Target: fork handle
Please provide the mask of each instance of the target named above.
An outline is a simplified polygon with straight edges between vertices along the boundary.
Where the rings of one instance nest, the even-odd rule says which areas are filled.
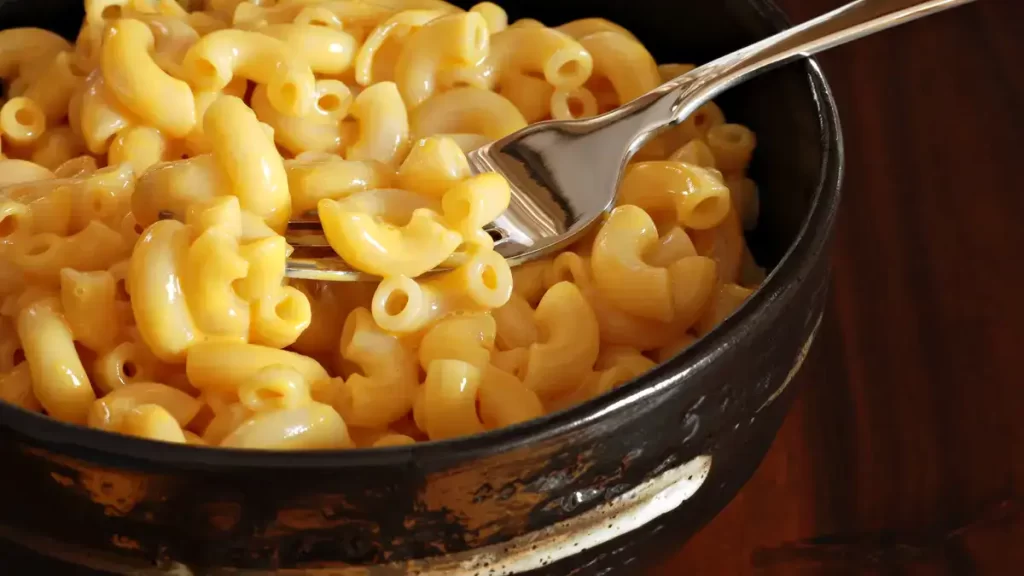
[[[659,131],[682,122],[699,107],[725,90],[775,67],[922,17],[974,1],[970,0],[857,0],[830,12],[711,62],[668,82],[651,92],[609,114],[613,116],[642,118],[636,139],[629,152],[635,152]]]

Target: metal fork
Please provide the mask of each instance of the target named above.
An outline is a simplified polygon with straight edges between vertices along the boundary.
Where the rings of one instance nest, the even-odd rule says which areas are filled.
[[[634,153],[661,131],[678,124],[719,93],[775,67],[860,38],[973,0],[857,0],[826,14],[699,67],[608,113],[587,119],[538,123],[467,154],[475,172],[499,172],[509,180],[513,191],[509,209],[487,229],[496,240],[496,250],[513,266],[543,257],[577,239],[606,211],[613,207],[622,170]],[[316,223],[291,227],[288,240],[298,249],[286,266],[288,277],[332,281],[377,280],[372,276],[353,270],[337,257],[305,256],[302,251],[325,250],[326,240],[315,233]],[[301,226],[307,229],[305,241],[299,231]]]

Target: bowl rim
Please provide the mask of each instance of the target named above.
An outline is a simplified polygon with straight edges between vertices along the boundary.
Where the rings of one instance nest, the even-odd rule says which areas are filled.
[[[283,451],[230,449],[163,443],[122,435],[63,422],[0,401],[0,428],[8,428],[29,438],[27,443],[74,449],[74,457],[94,457],[100,460],[127,458],[140,465],[217,469],[342,469],[401,466],[414,462],[434,465],[443,461],[467,461],[541,443],[580,430],[594,422],[674,386],[715,361],[740,340],[760,316],[786,305],[788,299],[779,297],[800,284],[826,244],[838,210],[844,165],[844,149],[839,115],[832,92],[816,59],[810,58],[790,65],[804,66],[818,116],[822,147],[822,159],[817,183],[809,209],[796,236],[772,272],[748,300],[725,321],[680,354],[630,382],[581,405],[515,425],[470,436],[398,447],[325,451]],[[779,31],[789,26],[788,17],[770,0],[749,0],[760,7],[763,21]]]

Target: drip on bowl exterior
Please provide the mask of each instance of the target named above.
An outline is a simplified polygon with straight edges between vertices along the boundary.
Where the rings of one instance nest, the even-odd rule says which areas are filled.
[[[203,449],[150,442],[68,425],[0,403],[0,538],[71,563],[119,574],[300,574],[336,576],[554,574],[637,574],[645,562],[664,557],[725,506],[758,467],[792,402],[796,387],[788,386],[814,338],[826,297],[829,237],[838,202],[842,167],[841,135],[834,103],[816,63],[801,62],[767,74],[718,98],[728,117],[751,127],[760,138],[752,173],[761,187],[762,221],[749,240],[759,262],[774,269],[767,281],[738,312],[680,356],[606,396],[566,412],[476,437],[383,450],[324,453],[277,453]],[[680,1],[676,0],[511,0],[505,3],[511,17],[534,17],[551,24],[586,16],[603,16],[626,26],[646,43],[660,62],[706,61],[784,28],[783,14],[767,0]],[[61,0],[0,0],[0,27],[40,26],[74,37],[82,17],[80,3]]]

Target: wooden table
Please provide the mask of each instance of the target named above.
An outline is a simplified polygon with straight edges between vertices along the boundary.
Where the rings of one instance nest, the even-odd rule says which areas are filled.
[[[1024,185],[1024,0],[983,0],[833,51],[821,58],[842,115],[848,162],[835,248],[831,304],[817,344],[802,373],[804,390],[759,471],[733,503],[657,574],[883,574],[887,575],[1024,574]],[[778,0],[798,22],[842,4],[841,0]]]

